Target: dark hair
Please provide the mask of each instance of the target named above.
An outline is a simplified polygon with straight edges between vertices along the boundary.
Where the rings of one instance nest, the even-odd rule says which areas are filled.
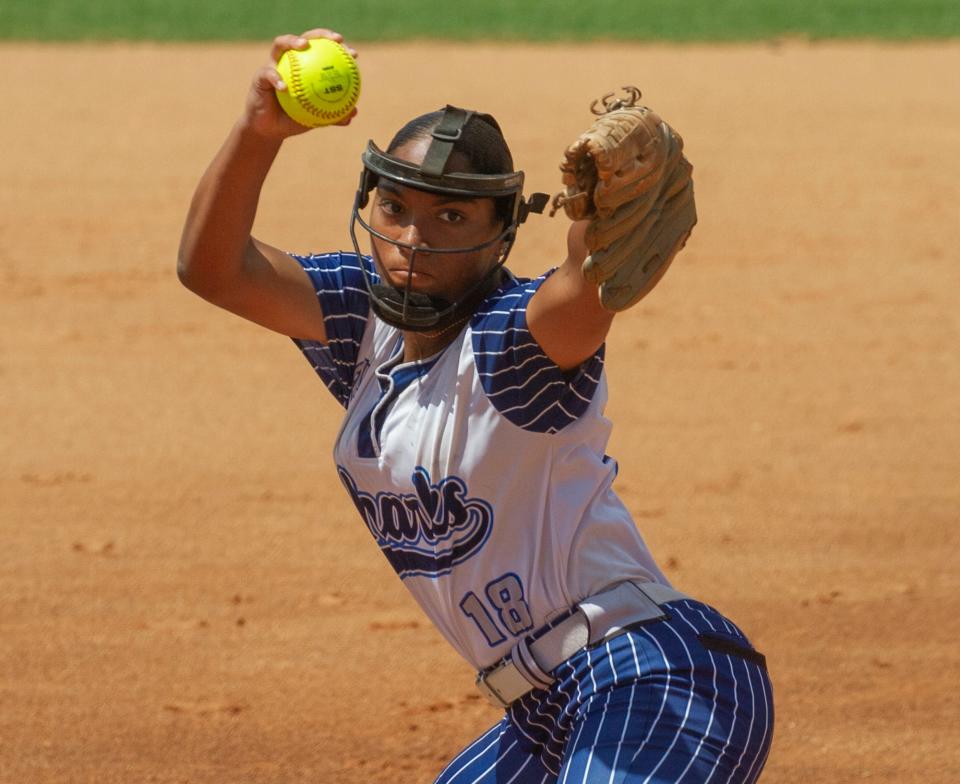
[[[506,174],[514,171],[513,159],[507,143],[499,127],[480,116],[474,114],[463,128],[461,136],[454,145],[453,152],[465,159],[466,165],[461,173],[478,174]],[[443,116],[445,110],[438,110],[417,117],[405,124],[392,139],[386,151],[391,155],[400,147],[412,141],[429,138]],[[512,201],[511,197],[495,198],[495,214],[497,219],[504,223],[511,221]]]

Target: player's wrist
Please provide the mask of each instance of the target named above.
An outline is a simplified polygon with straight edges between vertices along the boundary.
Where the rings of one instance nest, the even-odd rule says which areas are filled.
[[[235,123],[234,132],[241,144],[253,150],[260,149],[266,152],[276,152],[286,137],[297,133],[296,128],[285,133],[279,123],[266,123],[263,118],[243,114]]]

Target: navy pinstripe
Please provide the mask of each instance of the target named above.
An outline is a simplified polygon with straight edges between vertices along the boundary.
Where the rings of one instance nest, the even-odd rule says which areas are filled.
[[[699,635],[708,632],[741,648],[752,650],[744,634],[714,609],[695,600],[667,604],[669,618],[640,626],[571,658],[552,673],[558,679],[549,689],[532,691],[510,708],[503,720],[458,755],[439,776],[436,784],[529,784],[533,782],[628,784],[748,784],[759,778],[772,739],[773,713],[771,685],[763,666],[723,647],[706,647]]]

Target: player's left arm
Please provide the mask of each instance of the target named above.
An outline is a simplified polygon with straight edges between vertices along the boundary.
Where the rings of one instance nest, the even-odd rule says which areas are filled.
[[[563,264],[547,279],[533,296],[527,308],[527,321],[530,332],[550,359],[564,370],[573,369],[591,357],[605,340],[616,313],[603,307],[599,299],[597,285],[584,279],[581,269],[588,252],[584,236],[589,221],[581,220],[571,224],[567,237],[567,257]],[[657,274],[646,282],[636,301],[643,298],[655,287],[669,267],[668,262],[658,270]]]
[[[587,254],[587,248],[583,240],[588,221],[578,221],[571,224],[567,236],[567,257],[563,264],[543,283],[530,300],[527,309],[527,324],[531,333],[549,358],[563,370],[575,368],[595,353],[605,339],[615,314],[603,308],[600,302],[596,285],[587,282],[580,271]]]
[[[554,212],[561,207],[574,222],[568,234],[568,257],[560,269],[533,295],[527,310],[528,327],[548,356],[562,368],[571,369],[592,355],[604,341],[615,313],[633,306],[656,286],[688,239],[697,219],[690,162],[683,155],[683,138],[654,112],[638,103],[642,93],[635,87],[625,87],[623,98],[609,93],[591,104],[592,124],[565,152],[560,168],[565,189],[553,199]]]

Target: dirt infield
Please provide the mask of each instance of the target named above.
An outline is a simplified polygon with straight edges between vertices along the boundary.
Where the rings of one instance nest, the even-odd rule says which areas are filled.
[[[292,140],[263,195],[257,234],[291,251],[348,248],[346,221],[366,139],[386,140],[401,120],[449,101],[492,111],[501,121],[532,189],[555,190],[559,152],[585,124],[587,103],[600,92],[631,83],[684,135],[695,172],[701,224],[669,275],[645,303],[619,318],[608,344],[613,454],[622,464],[617,486],[675,585],[727,611],[768,656],[776,690],[777,730],[765,782],[952,782],[960,780],[957,620],[960,583],[960,94],[947,83],[960,69],[960,43],[911,45],[785,43],[744,47],[364,46],[364,91],[356,124]],[[193,187],[239,110],[249,76],[265,54],[261,46],[5,46],[0,154],[0,451],[0,784],[175,782],[187,783],[428,782],[455,751],[498,718],[472,690],[472,674],[424,619],[371,541],[335,477],[330,451],[341,413],[290,342],[214,309],[179,287],[174,270],[179,231]],[[535,275],[563,257],[560,217],[532,219],[522,232],[511,267]]]

